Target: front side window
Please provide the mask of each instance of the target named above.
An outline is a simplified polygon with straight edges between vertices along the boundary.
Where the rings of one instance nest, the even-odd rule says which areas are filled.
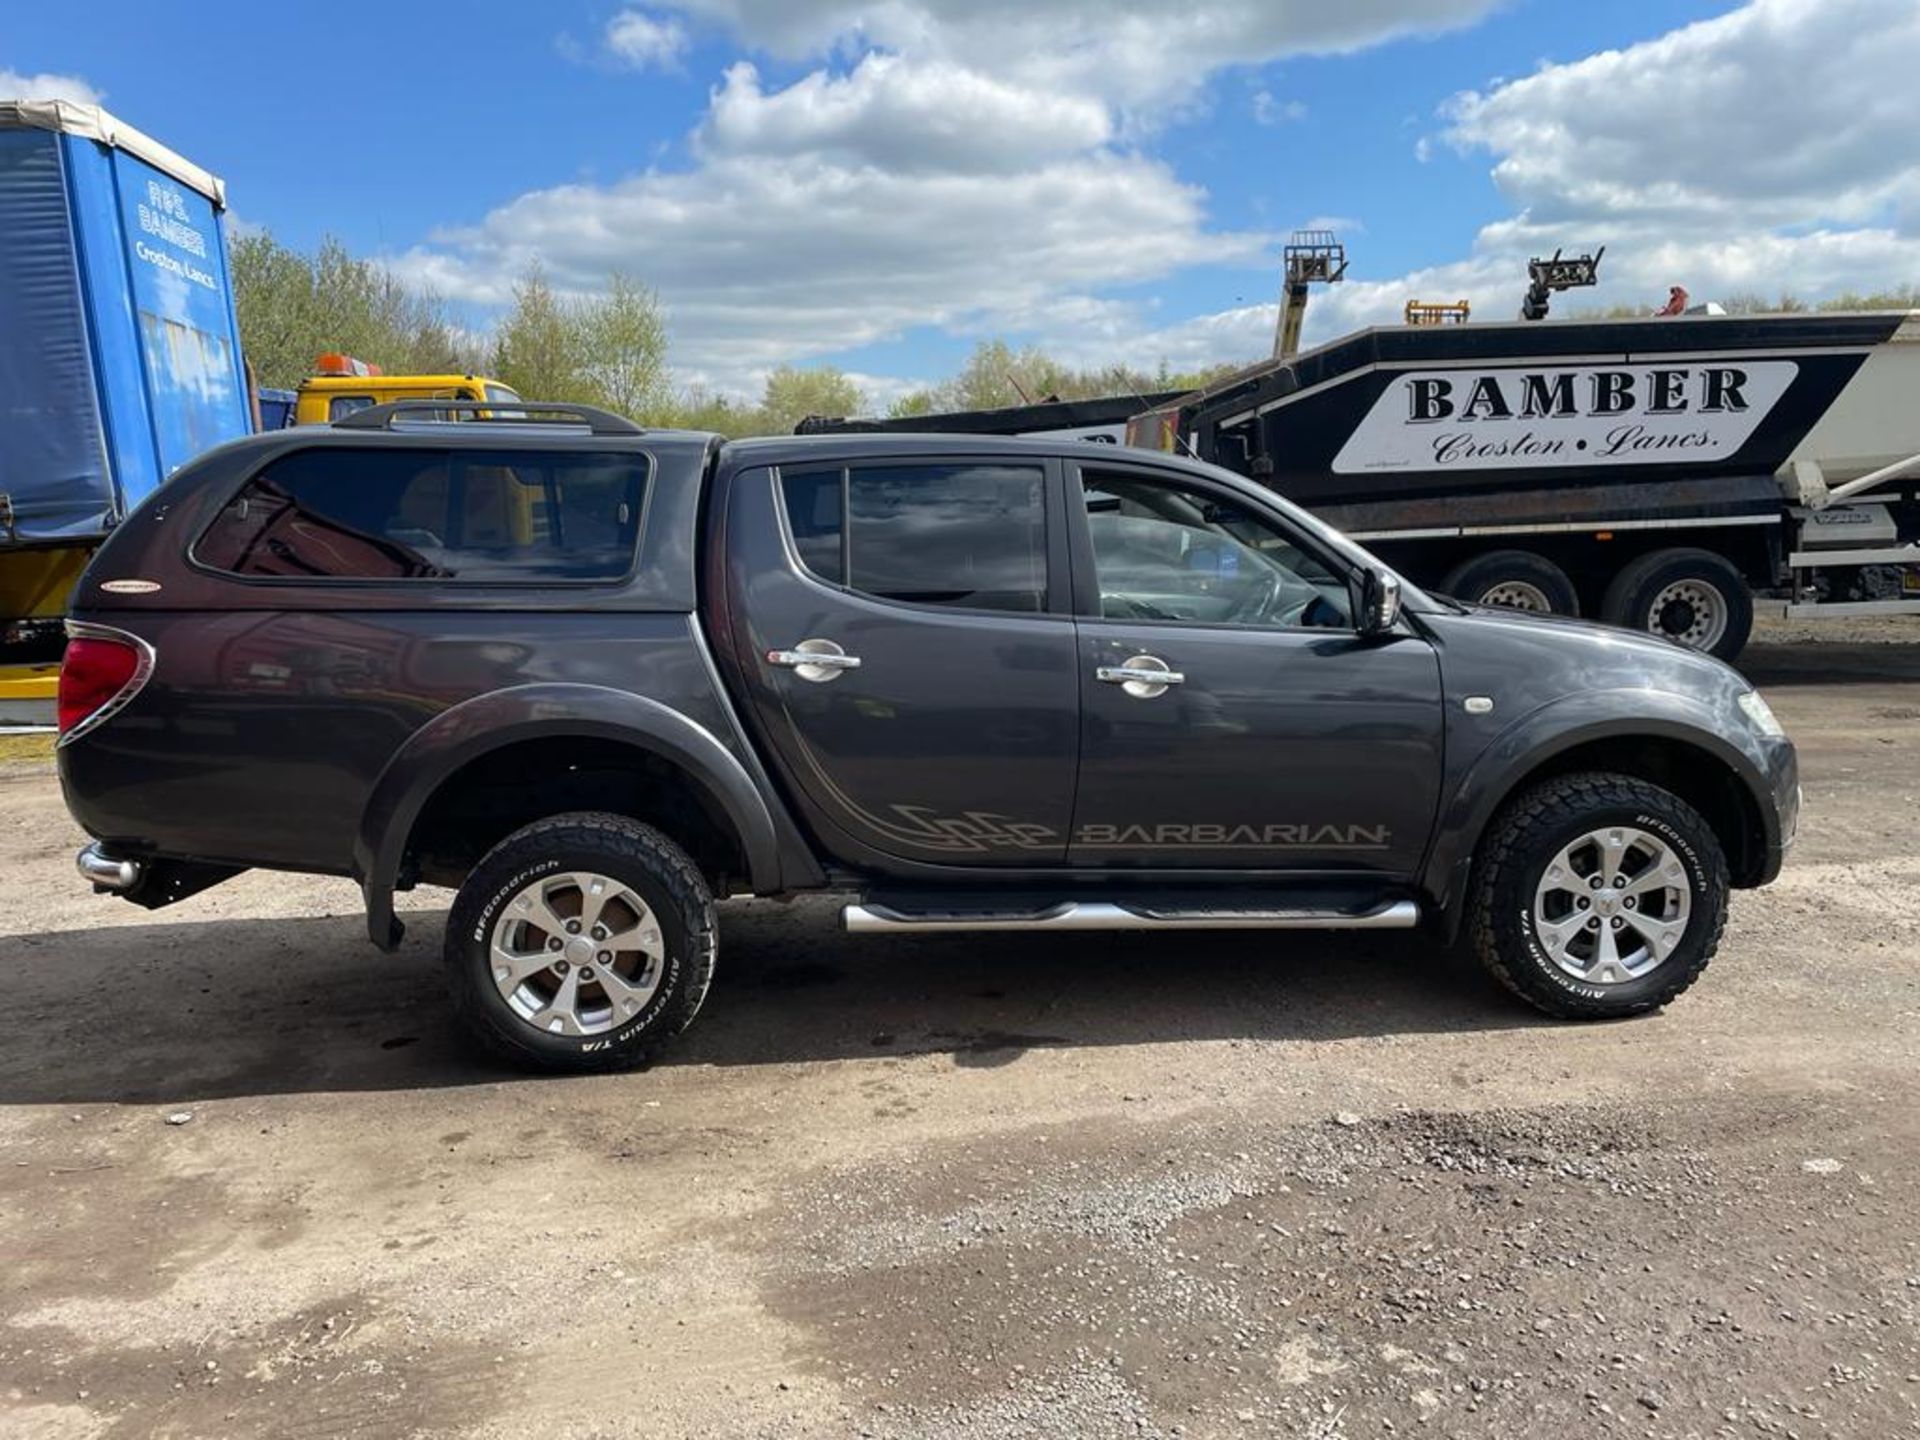
[[[490,583],[617,580],[627,574],[633,563],[648,469],[644,456],[493,450],[453,451],[310,448],[286,455],[261,471],[227,504],[194,548],[201,565],[247,577],[314,580],[433,580]]]
[[[338,395],[330,399],[328,409],[328,421],[339,420],[360,411],[373,407],[376,402],[372,395]]]
[[[1172,482],[1129,474],[1089,471],[1082,482],[1103,618],[1293,628],[1351,628],[1351,599],[1343,578],[1265,517],[1232,501]]]
[[[896,464],[784,472],[781,483],[789,528],[803,562],[815,576],[887,600],[1000,611],[1039,612],[1047,599],[1043,469],[1027,464]]]

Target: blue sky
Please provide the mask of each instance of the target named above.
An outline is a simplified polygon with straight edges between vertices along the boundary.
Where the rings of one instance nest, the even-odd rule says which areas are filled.
[[[12,5],[0,30],[0,88],[89,96],[226,178],[235,215],[303,248],[329,232],[441,293],[482,328],[520,269],[536,257],[562,285],[589,290],[615,266],[659,287],[673,318],[676,369],[686,381],[749,393],[772,363],[830,361],[861,374],[875,403],[951,370],[983,334],[1039,343],[1073,360],[1184,364],[1257,357],[1271,332],[1279,240],[1295,224],[1330,217],[1350,246],[1351,281],[1315,300],[1308,340],[1393,318],[1406,298],[1472,298],[1481,317],[1512,314],[1528,252],[1609,244],[1603,300],[1657,301],[1676,282],[1703,298],[1732,289],[1815,294],[1917,279],[1920,9],[1907,0],[1618,0],[1596,5],[1553,0],[1189,0],[680,0],[657,4],[487,4],[336,9],[199,5],[192,26],[151,3],[95,2],[80,25],[71,6]]]

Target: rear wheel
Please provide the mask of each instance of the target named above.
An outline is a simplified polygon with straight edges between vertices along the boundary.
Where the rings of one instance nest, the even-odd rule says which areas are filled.
[[[1450,571],[1438,589],[1466,603],[1511,608],[1529,612],[1577,615],[1579,611],[1577,589],[1563,570],[1548,559],[1532,552],[1515,549],[1491,551],[1471,558]]]
[[[659,1044],[691,1024],[710,982],[716,949],[713,903],[706,882],[689,857],[661,832],[625,816],[584,811],[540,821],[514,832],[482,858],[461,888],[448,919],[445,952],[455,1009],[475,1042],[494,1057],[529,1068],[579,1072],[627,1068],[644,1062]]]
[[[1753,623],[1753,603],[1750,590],[1737,568],[1716,553],[1696,548],[1673,548],[1644,555],[1626,565],[1608,586],[1602,606],[1602,617],[1607,623],[1660,635],[1724,660],[1736,658],[1747,641]]]
[[[1693,984],[1715,953],[1726,919],[1730,880],[1721,847],[1708,824],[1680,798],[1645,781],[1615,774],[1589,773],[1556,777],[1521,794],[1494,820],[1479,850],[1469,916],[1472,944],[1490,972],[1517,995],[1549,1014],[1565,1018],[1609,1018],[1645,1012],[1667,1003]]]

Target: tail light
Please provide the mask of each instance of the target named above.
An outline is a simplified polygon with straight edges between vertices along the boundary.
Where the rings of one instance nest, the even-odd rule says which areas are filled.
[[[66,743],[91,730],[128,704],[144,685],[153,667],[154,655],[150,646],[139,638],[108,627],[69,622],[69,638],[60,669],[57,708],[60,743]]]

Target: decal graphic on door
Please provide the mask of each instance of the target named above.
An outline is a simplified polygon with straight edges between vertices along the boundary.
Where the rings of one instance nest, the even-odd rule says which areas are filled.
[[[1800,367],[1791,360],[1718,361],[1410,372],[1395,375],[1332,461],[1335,473],[1477,470],[1726,460],[1737,452],[1784,395]]]

